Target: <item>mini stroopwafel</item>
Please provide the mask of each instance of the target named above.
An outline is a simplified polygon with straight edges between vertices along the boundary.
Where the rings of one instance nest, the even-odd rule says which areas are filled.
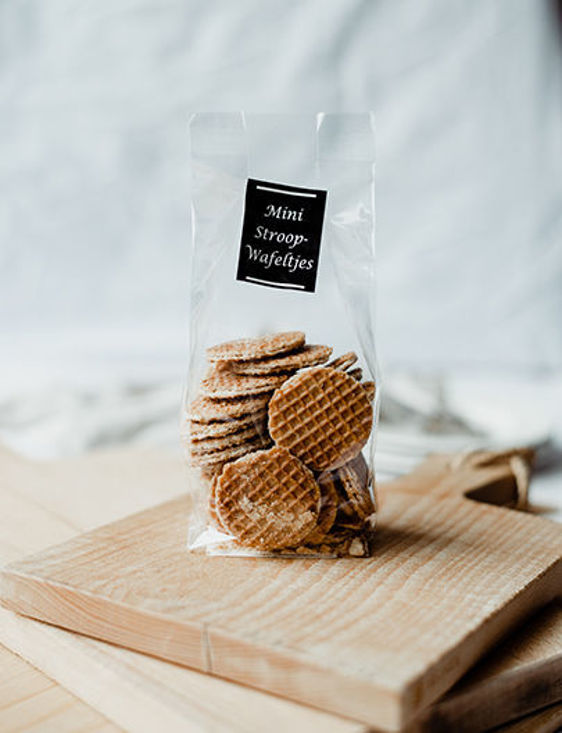
[[[251,396],[271,391],[282,384],[286,379],[288,375],[279,375],[245,376],[231,373],[225,370],[216,370],[202,381],[200,387],[200,392],[205,396],[216,399],[227,399],[236,397]]]
[[[238,360],[254,360],[290,352],[303,346],[305,342],[305,334],[299,331],[278,333],[256,338],[248,338],[231,341],[216,345],[207,349],[207,357],[210,362]]]
[[[260,438],[255,438],[257,439],[248,441],[240,445],[232,446],[206,453],[189,454],[190,465],[206,468],[233,461],[245,455],[256,451],[264,447],[264,440]]]
[[[236,433],[250,427],[254,427],[258,433],[264,433],[267,419],[267,411],[263,410],[249,415],[220,422],[201,423],[194,421],[189,421],[182,431],[182,437],[189,439],[193,442],[210,438],[217,438]]]
[[[324,363],[330,356],[332,352],[331,347],[323,345],[305,345],[302,349],[285,355],[267,358],[260,360],[229,362],[228,368],[235,373],[249,375],[272,374],[294,370],[317,365]]]
[[[347,370],[357,361],[358,357],[355,352],[348,352],[334,359],[326,364],[326,366],[335,369],[343,371]]]
[[[216,507],[221,523],[244,546],[267,550],[278,549],[298,545],[313,529],[317,523],[320,491],[312,473],[296,458],[283,448],[275,447],[269,450],[253,453],[225,466],[218,481],[216,493]]]
[[[325,540],[335,521],[338,509],[339,497],[331,474],[325,474],[325,481],[324,477],[320,477],[318,481],[320,489],[320,508],[317,523],[312,532],[305,538],[304,543],[313,545],[320,544]]]
[[[255,441],[260,435],[252,425],[243,429],[235,433],[219,437],[209,437],[200,440],[188,442],[187,446],[192,456],[220,451],[236,446]]]
[[[193,400],[188,410],[188,415],[191,420],[202,423],[207,423],[227,421],[234,418],[250,415],[261,412],[266,408],[271,397],[272,392],[268,392],[248,397],[241,397],[234,399],[211,399],[204,396],[200,396]]]
[[[344,494],[352,510],[361,520],[365,520],[370,516],[375,513],[376,509],[373,503],[369,490],[369,469],[361,452],[357,457],[337,470],[337,474],[340,489]]]
[[[371,429],[373,411],[363,387],[354,379],[341,371],[324,367],[315,367],[296,374],[275,391],[269,405],[269,431],[274,441],[279,445],[286,448],[310,468],[321,471],[337,468],[356,456],[368,439]]]

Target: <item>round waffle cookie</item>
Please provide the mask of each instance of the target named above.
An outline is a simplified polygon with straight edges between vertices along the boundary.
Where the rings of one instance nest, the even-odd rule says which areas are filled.
[[[247,441],[240,445],[229,446],[222,449],[203,453],[190,453],[190,462],[193,466],[197,466],[207,468],[220,464],[224,464],[230,461],[233,461],[239,458],[264,447],[264,440],[257,436],[255,439]]]
[[[203,423],[191,421],[182,434],[194,442],[211,438],[217,438],[236,433],[253,426],[258,433],[262,433],[265,431],[267,419],[267,411],[263,410],[252,414],[220,422]]]
[[[195,455],[214,452],[226,449],[252,441],[260,437],[253,425],[235,433],[219,437],[210,437],[195,441],[191,441],[188,445],[191,455]]]
[[[200,423],[224,422],[239,417],[252,415],[263,411],[267,406],[272,393],[268,392],[246,397],[241,397],[234,399],[211,399],[204,396],[200,396],[193,400],[188,410],[188,415],[191,420]]]
[[[200,392],[205,396],[216,399],[226,399],[236,397],[253,396],[261,393],[270,392],[280,385],[287,379],[287,375],[244,376],[221,370],[217,370],[201,381],[200,388]]]
[[[335,521],[337,513],[339,501],[339,496],[336,489],[332,474],[329,473],[321,476],[318,480],[321,494],[320,503],[320,508],[317,523],[313,530],[303,541],[307,544],[319,544],[323,542],[331,529]]]
[[[355,364],[358,358],[357,354],[354,352],[348,352],[334,359],[325,366],[330,367],[339,370],[345,371]]]
[[[369,469],[361,452],[356,458],[338,469],[337,474],[340,488],[354,513],[363,521],[376,512],[369,490]]]
[[[276,390],[269,404],[269,431],[275,443],[285,448],[303,461],[309,468],[319,471],[329,470],[343,465],[358,454],[368,439],[371,429],[373,412],[371,404],[362,386],[354,379],[341,371],[324,367],[315,367],[296,374]]]
[[[266,359],[246,361],[233,361],[229,363],[229,369],[234,372],[240,374],[251,375],[272,374],[294,370],[317,365],[324,363],[330,356],[332,352],[332,348],[324,345],[305,345],[302,349],[285,355],[266,358]]]
[[[207,349],[207,357],[210,362],[240,360],[256,360],[292,351],[303,346],[305,342],[305,334],[299,331],[278,333],[256,338],[241,339],[222,343]]]
[[[219,518],[224,527],[235,536],[241,545],[266,550],[279,549],[298,545],[317,525],[320,491],[312,473],[296,458],[283,448],[275,447],[269,450],[258,451],[225,466],[218,481],[216,495],[216,505]]]

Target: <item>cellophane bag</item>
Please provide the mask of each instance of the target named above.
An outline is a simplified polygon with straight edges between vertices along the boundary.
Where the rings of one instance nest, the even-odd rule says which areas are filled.
[[[238,113],[200,113],[190,119],[192,227],[188,374],[182,414],[181,437],[195,500],[189,519],[188,547],[211,554],[274,556],[367,557],[370,553],[376,513],[374,486],[374,437],[380,394],[373,332],[375,284],[374,237],[374,124],[372,114],[265,115]]]

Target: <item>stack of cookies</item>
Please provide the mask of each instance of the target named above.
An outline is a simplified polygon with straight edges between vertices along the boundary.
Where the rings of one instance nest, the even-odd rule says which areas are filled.
[[[362,370],[355,366],[357,355],[351,352],[329,362],[332,350],[329,346],[307,344],[303,332],[283,332],[259,338],[227,342],[207,349],[209,370],[201,382],[198,394],[189,406],[183,436],[191,465],[199,468],[206,487],[209,519],[216,528],[233,538],[236,545],[264,552],[272,552],[364,556],[368,554],[374,508],[371,491],[371,475],[361,451],[370,436],[373,420],[374,382],[362,382]]]

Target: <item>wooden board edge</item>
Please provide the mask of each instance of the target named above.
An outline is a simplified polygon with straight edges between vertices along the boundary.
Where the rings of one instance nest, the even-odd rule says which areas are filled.
[[[150,618],[152,627],[160,628],[162,638],[171,645],[176,645],[185,650],[187,655],[194,660],[190,666],[208,672],[208,660],[205,655],[206,646],[203,642],[204,629],[202,624],[191,622],[180,623],[158,613],[138,610],[126,604],[113,601],[101,600],[94,595],[68,588],[63,585],[25,575],[8,568],[0,572],[0,604],[9,610],[49,624],[74,631],[93,638],[101,639],[117,645],[140,650],[147,654],[183,664],[183,656],[177,659],[166,649],[154,646],[153,637],[142,632],[146,619]],[[105,619],[107,607],[112,609],[111,623],[107,623]],[[66,620],[63,626],[60,622],[61,617]]]
[[[98,643],[84,636],[78,636],[68,631],[0,608],[0,639],[5,645],[124,730],[139,733],[152,733],[156,730],[164,730],[168,733],[183,733],[188,730],[194,733],[204,733],[204,726],[186,718],[182,711],[172,709],[161,700],[168,702],[165,689],[161,688],[159,697],[147,696],[139,682],[141,677],[131,665],[124,667],[102,653],[94,645]],[[120,694],[113,694],[117,688]]]
[[[297,654],[253,645],[218,630],[208,630],[205,624],[172,622],[159,614],[142,611],[108,599],[101,601],[94,596],[44,579],[23,574],[10,567],[0,571],[0,604],[8,610],[48,624],[166,660],[258,689],[389,731],[399,731],[402,715],[400,698],[394,691],[372,686],[364,681],[312,664],[309,660],[303,659],[295,666]],[[152,637],[142,632],[148,617],[162,626],[162,633]],[[291,679],[290,687],[280,692],[281,680]],[[163,648],[158,638],[165,638],[167,648]],[[181,653],[171,652],[174,648],[181,649]],[[59,621],[64,617],[64,627]]]
[[[356,720],[367,725],[372,729],[396,732],[401,730],[400,721],[402,717],[401,698],[394,690],[385,688],[378,683],[375,685],[341,671],[318,666],[295,651],[277,650],[248,643],[218,629],[211,629],[209,633],[209,645],[214,673],[221,677],[331,713]]]
[[[454,730],[458,733],[469,733],[474,730],[487,730],[535,713],[562,700],[562,654],[530,664],[491,680],[487,683],[485,691],[479,688],[463,691],[458,694],[447,696],[433,704],[419,722],[418,731]],[[490,699],[494,699],[494,705],[489,704]]]
[[[476,629],[470,642],[463,641],[462,672],[458,664],[459,645],[448,653],[454,656],[455,665],[448,666],[449,685],[445,686],[442,666],[435,686],[431,689],[424,675],[415,683],[421,687],[408,686],[402,698],[394,692],[342,674],[316,666],[307,659],[298,660],[298,654],[252,645],[218,629],[207,629],[205,624],[189,622],[171,622],[167,617],[105,599],[101,601],[94,596],[53,582],[19,573],[10,568],[0,572],[0,598],[8,609],[54,625],[60,625],[61,614],[65,619],[64,627],[85,635],[139,651],[279,695],[309,705],[388,730],[399,730],[419,717],[421,693],[436,695],[435,690],[440,686],[447,689],[496,641],[530,613],[556,596],[562,580],[562,562],[556,562],[494,615],[488,626]],[[151,620],[151,628],[161,628],[163,634],[143,632],[148,616]],[[165,638],[170,646],[163,647],[160,638]],[[412,705],[412,689],[417,696]]]
[[[426,710],[440,698],[488,651],[512,631],[534,612],[560,596],[562,587],[562,558],[558,558],[538,576],[529,583],[501,608],[496,610],[489,618],[486,624],[482,624],[476,628],[458,644],[435,662],[417,678],[405,686],[402,701],[403,717],[400,722],[401,728],[406,728],[420,716],[422,710]]]
[[[181,687],[169,687],[167,679],[177,665],[82,635],[0,608],[0,641],[50,677],[127,731],[150,733],[161,730],[167,733],[206,733],[210,730],[227,732],[261,730],[263,721],[271,721],[271,731],[305,730],[318,733],[374,733],[371,728],[360,722],[333,716],[327,712],[301,706],[273,695],[251,690],[217,678],[215,681],[229,686],[215,690],[216,700],[209,709],[209,687],[204,683],[201,688],[199,677],[206,677],[200,672],[182,668],[180,672],[186,672]],[[304,719],[287,710],[286,706],[302,708]],[[262,697],[268,698],[266,706],[262,708]]]
[[[4,596],[8,599],[7,608],[54,625],[60,625],[60,607],[76,616],[73,625],[64,622],[63,627],[193,668],[271,692],[271,687],[263,683],[263,660],[267,659],[275,679],[279,679],[287,664],[287,653],[269,648],[257,649],[244,640],[221,633],[220,629],[213,629],[208,633],[204,623],[176,622],[180,646],[189,625],[190,638],[185,640],[187,646],[191,645],[190,653],[184,652],[179,658],[150,643],[155,641],[140,633],[140,638],[124,644],[122,628],[133,634],[135,626],[141,628],[149,616],[166,627],[161,636],[168,636],[170,621],[167,617],[104,598],[102,611],[96,595],[66,587],[40,577],[34,578],[27,563],[33,564],[36,556],[15,562],[0,574],[0,599]],[[353,680],[354,687],[365,685],[358,692],[367,699],[360,715],[347,707],[348,700],[343,700],[343,705],[329,697],[330,706],[325,705],[326,692],[318,693],[323,702],[317,703],[308,696],[291,690],[290,698],[309,705],[317,705],[340,715],[349,716],[389,730],[397,730],[410,721],[448,689],[485,651],[532,611],[556,596],[562,586],[562,559],[557,559],[537,578],[532,581],[491,619],[499,628],[493,633],[476,628],[470,645],[466,645],[466,637],[444,656],[453,656],[453,662],[458,662],[460,644],[471,647],[469,656],[462,648],[463,668],[446,663],[448,678],[432,688],[431,674],[424,674],[410,683],[403,695],[391,690],[370,686],[363,680]],[[247,659],[251,649],[258,654],[254,661],[257,668],[260,661],[258,681],[246,679],[247,671],[239,669],[228,670],[232,660],[221,655],[221,643],[226,648],[238,645]],[[97,626],[92,630],[85,627],[80,615],[86,606],[97,609]],[[319,681],[321,674],[332,676],[332,670],[317,670],[309,660],[303,660],[302,666],[310,675],[309,679]],[[56,553],[61,546],[67,546],[87,535],[105,533],[115,522],[48,549]],[[51,599],[53,613],[39,614],[36,608],[45,601],[46,587],[56,600]],[[112,636],[115,625],[113,616],[107,624],[107,607],[120,623],[117,636]],[[344,684],[337,684],[337,692],[348,688],[351,679],[342,674],[337,680],[344,679]],[[373,705],[373,690],[380,690],[383,705]],[[140,511],[116,522],[128,522],[150,510]],[[161,505],[175,505],[186,500],[179,496]],[[543,592],[545,583],[556,586],[554,592]],[[33,588],[34,597],[26,605],[25,596]],[[77,609],[70,598],[83,600]],[[227,668],[218,670],[218,659]],[[18,589],[11,588],[10,583],[18,583]],[[294,663],[296,652],[289,656]],[[44,559],[45,551],[37,555]],[[441,657],[434,665],[443,663]],[[440,667],[437,677],[443,675]]]

